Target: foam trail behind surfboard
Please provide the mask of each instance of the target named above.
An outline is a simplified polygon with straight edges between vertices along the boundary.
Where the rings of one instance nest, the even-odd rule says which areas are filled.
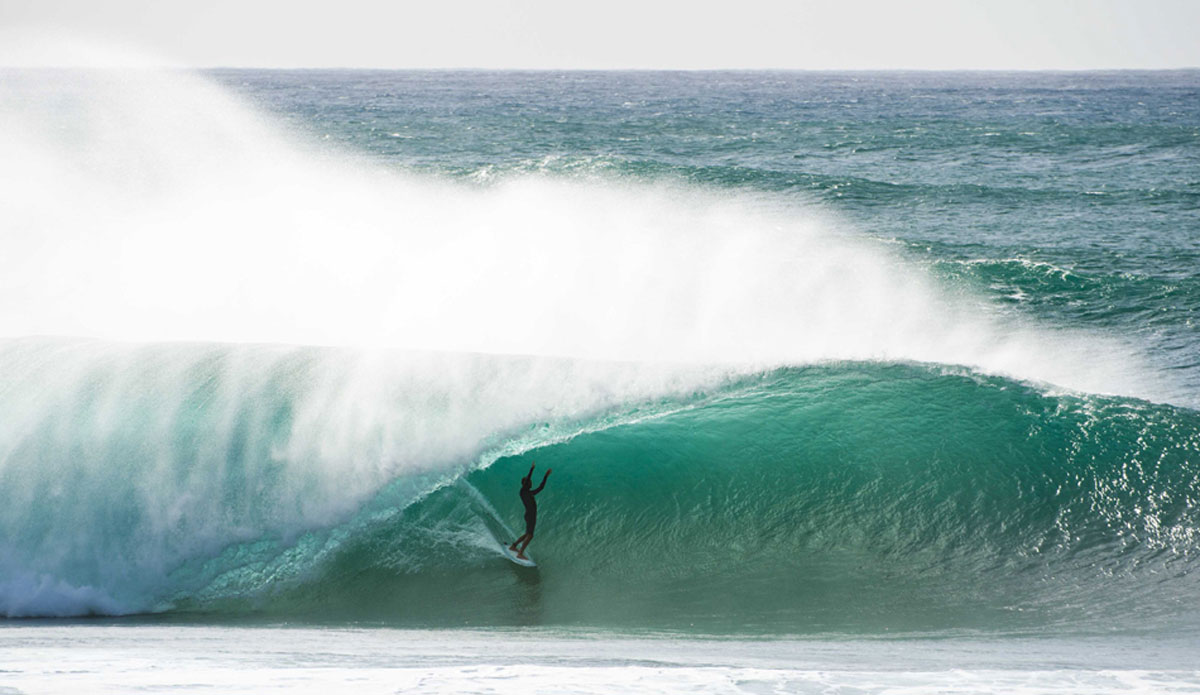
[[[502,555],[516,564],[528,567],[537,567],[531,559],[521,559],[508,549],[508,541],[502,539],[516,538],[516,534],[511,529],[503,520],[494,508],[475,487],[464,479],[460,479],[454,484],[465,493],[470,501],[471,505],[490,532],[495,545]]]

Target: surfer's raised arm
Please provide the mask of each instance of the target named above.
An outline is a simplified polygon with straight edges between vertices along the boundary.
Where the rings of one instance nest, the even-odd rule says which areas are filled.
[[[536,489],[532,490],[532,494],[536,495],[544,488],[547,479],[549,475],[552,471],[552,469],[547,469],[547,470],[540,485]]]

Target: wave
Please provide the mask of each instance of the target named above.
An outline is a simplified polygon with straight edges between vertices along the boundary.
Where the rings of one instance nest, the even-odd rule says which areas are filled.
[[[1001,258],[936,259],[931,262],[932,269],[941,277],[952,282],[965,281],[977,286],[987,287],[1003,296],[1049,309],[1081,304],[1085,309],[1076,313],[1088,320],[1088,325],[1105,325],[1119,317],[1136,318],[1132,324],[1140,327],[1166,324],[1167,319],[1155,315],[1156,302],[1167,298],[1182,311],[1189,313],[1200,311],[1196,279],[1187,277],[1156,277],[1151,275],[1126,272],[1119,273],[1103,267],[1063,267],[1050,262],[1023,257]],[[1040,311],[1039,315],[1058,316],[1048,311]],[[1182,265],[1188,258],[1174,259]]]
[[[9,224],[0,244],[0,464],[0,613],[15,616],[196,612],[492,624],[516,621],[796,629],[1021,623],[1093,620],[1092,604],[1125,621],[1139,611],[1162,621],[1193,584],[1196,418],[1190,394],[1119,335],[1036,324],[940,278],[822,208],[766,194],[601,177],[520,176],[481,186],[385,169],[340,152],[316,148],[207,80],[183,72],[3,71],[0,85],[0,214]],[[556,469],[534,551],[545,569],[517,575],[494,552],[514,517],[511,479],[530,457]]]
[[[480,166],[447,166],[437,163],[420,165],[421,170],[443,173],[477,182],[496,182],[533,175],[549,175],[587,180],[615,177],[649,183],[665,180],[752,192],[803,193],[818,199],[853,201],[862,208],[912,206],[914,201],[943,200],[962,206],[980,205],[988,210],[1000,205],[1025,207],[1060,204],[1119,205],[1171,204],[1195,206],[1198,194],[1185,189],[1143,188],[1107,188],[1103,191],[954,182],[912,183],[872,178],[801,171],[756,162],[752,165],[685,164],[608,154],[581,156],[555,155]]]
[[[1200,415],[1190,410],[1126,399],[1049,394],[1013,380],[928,364],[841,363],[752,373],[664,374],[642,366],[448,355],[389,356],[390,375],[370,368],[372,385],[358,383],[338,352],[217,347],[197,347],[185,373],[162,374],[163,358],[180,363],[179,348],[142,349],[127,359],[152,367],[115,399],[102,371],[88,379],[92,401],[77,393],[43,411],[18,447],[6,436],[4,555],[0,605],[8,616],[139,613],[448,625],[545,624],[784,632],[949,629],[1158,629],[1193,626],[1200,494]],[[538,536],[530,550],[542,567],[530,574],[499,555],[521,515],[514,487],[531,460],[555,471],[543,496]],[[427,375],[452,372],[462,377],[456,393]],[[565,397],[587,380],[603,397]],[[60,349],[95,356],[95,345],[71,343]]]
[[[401,509],[391,506],[389,492],[351,525],[353,532],[313,537],[305,550],[256,557],[241,547],[223,556],[243,563],[177,609],[443,625],[550,624],[780,632],[966,629],[1150,630],[1194,626],[1200,485],[1194,454],[1200,445],[1200,417],[1190,411],[1114,399],[1054,397],[1006,380],[918,365],[845,364],[768,373],[731,386],[717,396],[658,417],[601,429],[498,460]],[[538,536],[530,549],[542,567],[530,573],[500,558],[498,544],[513,535],[502,522],[521,518],[515,484],[531,461],[554,470],[542,499]]]

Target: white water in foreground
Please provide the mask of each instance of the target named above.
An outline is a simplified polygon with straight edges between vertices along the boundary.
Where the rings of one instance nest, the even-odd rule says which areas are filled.
[[[1200,693],[1194,637],[1130,643],[1104,638],[1050,639],[1028,638],[992,639],[759,640],[626,637],[577,632],[511,631],[425,631],[382,629],[321,629],[69,624],[57,626],[25,626],[0,630],[0,693],[67,693],[190,692],[202,688],[224,693],[329,693],[352,689],[356,693],[632,693],[1016,693],[1021,694]]]

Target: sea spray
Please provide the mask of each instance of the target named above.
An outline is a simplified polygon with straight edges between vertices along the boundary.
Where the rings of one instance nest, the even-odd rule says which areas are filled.
[[[925,271],[896,247],[860,236],[842,215],[811,201],[706,185],[603,176],[509,175],[484,185],[405,171],[314,145],[204,78],[174,71],[5,71],[0,79],[0,212],[6,226],[0,241],[0,485],[6,491],[0,609],[13,616],[185,610],[432,621],[658,624],[741,628],[769,623],[781,630],[1103,623],[1071,597],[1081,595],[1128,626],[1141,611],[1164,622],[1192,589],[1195,425],[1191,411],[1136,400],[1195,403],[1131,343],[1108,332],[1054,327]],[[517,578],[485,548],[498,541],[459,484],[470,484],[509,518],[507,481],[527,453],[584,467],[562,478],[565,505],[580,516],[558,521],[587,547],[570,551],[548,526],[537,552],[548,559],[547,587]],[[893,434],[920,428],[898,458]],[[553,571],[585,589],[568,600]],[[702,560],[680,561],[680,548],[700,549]],[[785,383],[759,394],[755,378]],[[1169,584],[1159,597],[1147,587],[1162,576]],[[366,588],[389,599],[359,604]]]
[[[531,177],[479,188],[382,169],[296,143],[238,100],[197,76],[175,73],[6,71],[3,128],[4,179],[22,183],[21,194],[5,198],[0,214],[16,222],[1,243],[0,334],[98,337],[113,340],[186,340],[389,347],[603,359],[778,365],[837,359],[913,360],[961,365],[1084,391],[1169,399],[1178,394],[1144,367],[1133,349],[1114,338],[1039,327],[999,314],[978,297],[947,292],[884,245],[857,237],[824,209],[704,188]]]

